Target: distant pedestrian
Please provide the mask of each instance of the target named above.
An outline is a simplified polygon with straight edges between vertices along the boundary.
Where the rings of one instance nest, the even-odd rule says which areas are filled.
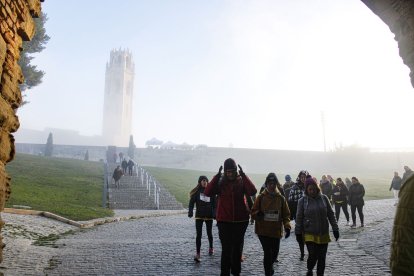
[[[122,163],[121,164],[122,169],[125,175],[126,173],[127,175],[128,161],[127,163],[126,159],[123,159]]]
[[[349,202],[351,206],[351,214],[353,223],[351,227],[351,228],[355,228],[356,226],[356,210],[358,211],[359,219],[360,217],[361,227],[364,227],[364,216],[363,212],[364,200],[363,198],[365,194],[365,190],[364,187],[359,181],[356,177],[352,177],[352,184],[349,190]]]
[[[119,188],[120,186],[120,180],[123,175],[123,172],[120,166],[118,165],[115,169],[113,173],[113,176],[115,187]]]
[[[123,152],[119,152],[119,162],[122,163],[124,159],[124,155]]]
[[[293,186],[295,184],[292,180],[290,175],[288,174],[289,175],[285,175],[285,182],[282,187],[284,191],[285,197],[287,198],[289,196],[290,190]]]
[[[303,197],[305,190],[305,181],[307,177],[310,174],[305,170],[303,170],[299,172],[295,185],[291,188],[288,199],[289,203],[291,215],[291,218],[296,220],[297,206],[299,200]],[[300,260],[304,261],[304,241],[301,239],[297,238],[298,246],[299,244],[300,254]]]
[[[114,152],[113,155],[113,163],[116,163],[117,162],[117,158],[118,156],[116,152]]]
[[[347,177],[345,179],[345,183],[347,187],[348,191],[349,189],[352,184],[351,180]]]
[[[329,224],[331,225],[335,239],[338,240],[339,236],[339,231],[332,207],[326,195],[322,194],[316,182],[309,176],[306,180],[305,196],[299,200],[297,211],[296,220],[295,231],[297,239],[304,240],[309,254],[307,261],[307,275],[313,275],[313,269],[317,263],[317,275],[324,275],[327,249],[330,241],[329,228]]]
[[[128,173],[131,177],[133,174],[133,169],[135,165],[134,161],[131,159],[130,158],[127,164],[128,169]]]
[[[393,193],[395,201],[394,207],[395,206],[398,204],[399,196],[399,191],[401,187],[401,184],[402,180],[400,176],[399,177],[398,172],[394,172],[394,176],[392,180],[391,185],[389,189],[389,191],[393,190]]]
[[[205,189],[208,183],[208,178],[205,176],[200,176],[198,180],[198,184],[190,193],[190,198],[188,210],[188,217],[193,217],[193,213],[194,205],[196,206],[195,223],[196,231],[196,254],[194,258],[195,262],[200,262],[201,258],[201,243],[203,223],[207,224],[206,225],[206,229],[209,243],[209,249],[208,254],[212,256],[214,252],[212,231],[213,219],[215,216],[215,196],[209,197],[204,194]]]
[[[410,167],[406,166],[404,166],[404,171],[402,179],[402,181],[401,185],[404,185],[405,181],[414,173],[411,169]]]
[[[241,247],[244,240],[244,236],[249,222],[249,214],[246,209],[246,205],[244,200],[245,196],[252,196],[256,194],[257,190],[252,182],[239,165],[239,175],[237,172],[237,167],[236,162],[230,158],[225,160],[224,164],[224,175],[221,174],[223,166],[220,167],[218,172],[208,184],[204,192],[206,196],[211,196],[218,195],[217,200],[217,210],[216,217],[220,241],[222,246],[221,263],[221,275],[240,275],[241,269]]]
[[[333,178],[329,175],[327,176],[323,175],[320,183],[320,187],[322,194],[326,195],[331,202],[332,198],[332,193],[333,187],[332,180],[329,179]]]
[[[257,234],[263,249],[264,255],[263,262],[265,274],[266,276],[274,275],[274,270],[273,266],[275,262],[278,262],[278,256],[280,245],[280,240],[283,235],[283,229],[285,232],[285,238],[290,237],[290,213],[287,202],[285,198],[276,187],[279,182],[275,173],[269,173],[265,180],[266,188],[256,199],[252,211],[252,217],[256,220],[255,227],[255,233]]]
[[[342,180],[341,178],[337,178],[336,185],[333,189],[332,192],[332,202],[334,203],[335,207],[335,216],[338,223],[339,221],[341,207],[347,221],[346,226],[349,226],[349,222],[348,203],[348,196],[349,192],[345,184]]]

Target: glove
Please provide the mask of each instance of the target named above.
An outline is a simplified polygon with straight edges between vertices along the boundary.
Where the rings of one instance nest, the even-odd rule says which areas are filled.
[[[188,213],[188,217],[191,218],[193,217],[193,211],[189,211]]]
[[[258,211],[258,213],[256,215],[257,219],[263,219],[264,217],[264,213],[262,211]]]
[[[220,166],[219,170],[217,174],[218,175],[220,176],[223,168],[223,166]]]
[[[238,164],[239,170],[239,174],[242,176],[246,175],[245,174],[243,171],[242,167]]]
[[[296,234],[296,239],[298,243],[303,243],[303,235],[301,234]]]
[[[336,241],[338,241],[340,234],[339,236],[339,231],[333,231],[333,235],[334,235]]]
[[[283,229],[285,230],[285,239],[287,239],[290,235],[290,231],[292,231],[288,228]]]

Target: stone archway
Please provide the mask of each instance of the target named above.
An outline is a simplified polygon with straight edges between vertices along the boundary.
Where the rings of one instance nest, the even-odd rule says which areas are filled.
[[[20,53],[23,40],[29,40],[33,37],[35,29],[32,17],[37,17],[40,13],[42,0],[0,0],[0,112],[0,211],[3,210],[5,202],[10,194],[10,179],[5,170],[5,165],[13,159],[15,153],[13,133],[19,128],[19,121],[14,111],[21,105],[22,100],[19,85],[23,79],[21,70],[17,63]],[[403,61],[410,69],[410,74],[411,82],[414,88],[414,3],[410,0],[360,0],[385,22],[394,34],[398,43],[399,53]],[[2,253],[3,243],[0,236],[0,262],[2,259]],[[4,223],[0,218],[0,230]]]

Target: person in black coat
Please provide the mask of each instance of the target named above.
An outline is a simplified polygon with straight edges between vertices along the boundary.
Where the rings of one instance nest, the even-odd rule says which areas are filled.
[[[356,227],[356,210],[358,211],[359,219],[360,217],[361,227],[364,227],[364,216],[363,212],[364,200],[363,198],[365,194],[365,190],[364,187],[359,181],[356,177],[352,177],[352,183],[353,183],[349,189],[349,202],[351,206],[351,214],[353,223],[351,227],[354,228]]]
[[[340,211],[342,207],[342,209],[345,215],[347,221],[346,225],[348,226],[349,225],[349,221],[348,204],[348,196],[349,192],[348,189],[345,184],[342,180],[341,178],[337,178],[336,185],[333,189],[332,192],[332,200],[335,206],[335,212],[336,220],[339,222]]]
[[[213,255],[214,251],[213,242],[212,228],[213,220],[215,217],[215,197],[209,197],[204,194],[205,187],[206,187],[209,179],[205,176],[200,176],[198,182],[197,186],[190,192],[190,198],[188,210],[188,217],[193,217],[193,213],[194,205],[196,205],[195,221],[196,231],[196,254],[194,259],[197,263],[201,261],[200,253],[201,249],[201,244],[203,221],[206,225],[207,234],[209,242],[209,255]]]

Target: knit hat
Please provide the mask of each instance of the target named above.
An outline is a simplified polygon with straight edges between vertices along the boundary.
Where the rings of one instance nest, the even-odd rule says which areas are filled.
[[[291,181],[291,176],[290,175],[286,175],[285,177],[285,181]]]
[[[235,159],[229,158],[225,160],[224,165],[224,171],[226,171],[237,170],[237,166],[235,161],[233,160]]]
[[[202,180],[206,180],[208,182],[209,181],[207,177],[203,175],[199,177],[198,182],[200,184]]]
[[[305,186],[307,186],[311,184],[316,185],[317,185],[317,181],[316,183],[315,181],[312,177],[311,175],[308,175],[305,181]]]
[[[272,182],[270,181],[274,182],[279,183],[279,182],[275,173],[269,173],[266,178],[266,179],[265,183]]]

